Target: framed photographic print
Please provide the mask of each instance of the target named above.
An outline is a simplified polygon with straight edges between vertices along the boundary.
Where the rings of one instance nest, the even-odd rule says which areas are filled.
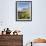
[[[16,1],[16,21],[32,21],[32,1]]]

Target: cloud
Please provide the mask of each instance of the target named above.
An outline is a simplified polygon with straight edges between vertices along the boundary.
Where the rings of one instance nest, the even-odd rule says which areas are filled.
[[[22,11],[22,8],[18,7],[17,10],[18,11]]]

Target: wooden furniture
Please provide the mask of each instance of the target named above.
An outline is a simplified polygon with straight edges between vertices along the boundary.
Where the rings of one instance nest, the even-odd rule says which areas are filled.
[[[0,46],[23,46],[23,35],[0,35]]]

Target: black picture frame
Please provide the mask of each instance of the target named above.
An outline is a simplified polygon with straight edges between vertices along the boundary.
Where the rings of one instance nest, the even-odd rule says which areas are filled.
[[[32,1],[16,1],[16,21],[32,21]],[[17,3],[22,3],[22,2],[25,2],[25,3],[28,2],[28,3],[31,3],[30,7],[31,6],[31,10],[30,10],[31,12],[30,12],[30,17],[28,17],[26,19],[22,19],[21,17],[20,18],[18,16],[22,15],[24,13],[23,11],[22,12],[19,12],[17,11],[18,9],[17,9],[18,7],[17,7]],[[21,14],[19,15],[19,14]],[[29,16],[29,15],[28,15]],[[21,19],[20,18],[21,18]],[[28,18],[28,19],[27,19]],[[30,18],[30,19],[29,19]]]

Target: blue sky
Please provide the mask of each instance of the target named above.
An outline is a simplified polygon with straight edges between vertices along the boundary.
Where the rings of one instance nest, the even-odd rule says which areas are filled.
[[[17,2],[17,8],[20,8],[18,9],[22,8],[21,9],[31,7],[31,2]]]

